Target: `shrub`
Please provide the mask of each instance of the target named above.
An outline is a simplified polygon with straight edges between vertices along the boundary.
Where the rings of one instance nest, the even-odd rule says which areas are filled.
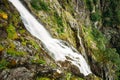
[[[14,49],[10,48],[8,49],[7,50],[7,54],[8,54],[12,56],[23,56],[27,54],[26,52],[20,51],[15,51]]]
[[[91,13],[90,18],[93,22],[101,20],[100,19],[100,14],[97,12],[93,13]]]
[[[31,3],[32,7],[37,10],[41,10],[48,11],[49,10],[48,5],[43,1],[45,0],[32,0]]]
[[[18,38],[18,36],[16,32],[15,28],[11,23],[7,28],[8,38],[13,39],[14,39]]]
[[[63,26],[63,22],[61,17],[56,13],[58,12],[54,12],[54,16],[58,26],[61,27]]]
[[[93,3],[96,5],[98,1],[99,0],[93,0]]]
[[[4,59],[3,58],[0,62],[0,69],[4,69],[8,67],[6,66],[10,63],[8,62]]]
[[[92,1],[90,0],[86,0],[86,4],[88,9],[89,9],[90,12],[92,12],[93,8]]]

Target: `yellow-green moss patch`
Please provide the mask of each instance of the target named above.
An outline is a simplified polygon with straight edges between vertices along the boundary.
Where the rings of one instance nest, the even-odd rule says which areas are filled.
[[[17,39],[18,37],[15,27],[11,24],[7,27],[8,38],[13,39]]]

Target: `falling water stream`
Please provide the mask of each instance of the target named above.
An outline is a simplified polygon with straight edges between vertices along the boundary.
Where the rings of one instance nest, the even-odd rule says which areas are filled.
[[[56,62],[59,61],[69,61],[74,65],[79,68],[80,72],[86,76],[92,73],[87,63],[81,54],[76,50],[69,46],[65,45],[65,43],[61,40],[60,40],[53,38],[52,37],[44,27],[44,26],[39,23],[35,18],[23,5],[20,1],[21,0],[9,0],[16,8],[20,14],[22,19],[23,24],[24,22],[25,27],[32,35],[40,40],[44,46],[44,48],[48,50],[49,51],[48,54],[51,58],[52,57]],[[68,57],[70,58],[67,58]]]

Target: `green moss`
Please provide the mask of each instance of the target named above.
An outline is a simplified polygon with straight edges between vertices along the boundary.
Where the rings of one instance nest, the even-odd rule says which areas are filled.
[[[71,80],[71,73],[67,73],[66,78],[66,80]]]
[[[55,20],[57,24],[59,27],[63,27],[63,24],[62,17],[61,17],[56,13],[58,12],[54,12],[54,14]]]
[[[18,31],[21,33],[19,34],[23,34],[27,31],[23,29]]]
[[[102,65],[107,65],[108,63],[113,65],[116,67],[115,71],[119,71],[120,70],[119,66],[120,68],[120,64],[119,60],[120,62],[120,57],[118,53],[117,54],[116,49],[107,47],[107,42],[108,42],[106,38],[104,36],[98,29],[94,28],[87,28],[89,27],[86,28],[83,30],[85,38],[84,38],[87,44],[87,45],[91,51],[92,55],[93,58],[97,60],[95,61],[102,63]]]
[[[38,43],[33,40],[30,40],[30,42],[34,47],[35,49],[39,49],[40,48],[39,44],[36,44]]]
[[[42,58],[41,60],[38,54],[36,54],[31,60],[32,63],[39,64],[46,64],[46,63]]]
[[[15,28],[11,23],[7,28],[8,38],[13,39],[14,39],[18,38],[18,36],[16,32]]]
[[[38,78],[38,76],[36,80],[52,80],[50,78],[42,77]]]
[[[31,4],[34,9],[39,10],[49,11],[48,5],[43,1],[45,0],[31,0]]]
[[[96,13],[92,13],[90,16],[91,21],[96,22],[94,21],[99,21],[101,18],[99,12],[94,12]]]
[[[0,22],[0,28],[3,27],[3,26]]]
[[[1,60],[0,61],[0,70],[3,69],[7,68],[7,65],[10,63],[8,62],[4,59],[3,59]]]
[[[14,49],[11,48],[7,49],[7,54],[11,55],[12,56],[25,56],[27,53],[23,51],[17,51]]]
[[[4,50],[4,48],[1,44],[0,47],[0,52]]]
[[[93,7],[92,2],[93,4],[92,0],[85,0],[86,5],[89,11],[92,12],[93,11]]]

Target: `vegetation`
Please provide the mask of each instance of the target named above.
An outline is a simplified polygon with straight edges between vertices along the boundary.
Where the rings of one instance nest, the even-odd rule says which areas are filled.
[[[67,73],[66,78],[66,80],[70,80],[71,76],[71,73]]]
[[[104,36],[98,29],[94,28],[84,28],[84,30],[83,30],[85,34],[84,33],[85,39],[90,50],[91,48],[93,55],[91,56],[95,56],[96,60],[97,61],[103,64],[103,66],[108,64],[112,63],[112,66],[116,67],[115,71],[119,71],[120,69],[120,64],[119,60],[120,62],[120,57],[118,53],[117,54],[116,49],[107,47],[108,42],[106,38]]]
[[[117,0],[105,0],[105,2],[107,1],[108,2],[110,3],[105,6],[104,6],[104,8],[102,12],[103,12],[102,16],[104,17],[102,19],[103,20],[103,24],[104,26],[111,26],[111,27],[117,26],[117,25],[120,25],[120,6],[119,5],[120,4],[120,1]],[[105,8],[107,6],[107,8]],[[105,4],[104,4],[105,5]]]
[[[11,48],[7,49],[7,54],[11,55],[12,56],[25,56],[27,53],[23,51],[17,51]]]
[[[37,80],[51,80],[51,79],[44,77],[40,77],[40,78],[35,79]]]
[[[18,37],[18,35],[17,35],[15,27],[11,24],[7,27],[8,38],[13,39],[19,38]]]
[[[39,64],[46,64],[46,63],[42,58],[41,60],[38,54],[36,54],[31,60],[32,63]]]
[[[91,21],[96,22],[94,21],[99,21],[101,19],[100,16],[99,12],[94,12],[96,13],[91,13],[90,17]]]
[[[93,11],[93,7],[92,0],[85,0],[86,5],[89,11],[92,12]]]
[[[0,53],[4,48],[1,44],[0,47]]]
[[[8,62],[4,59],[3,59],[1,60],[0,61],[0,70],[3,69],[7,68],[7,65],[10,63]]]
[[[41,10],[48,11],[49,9],[48,5],[43,1],[45,0],[31,0],[31,4],[33,8],[37,10]]]
[[[8,19],[8,14],[2,11],[0,11],[0,17],[4,19]]]

